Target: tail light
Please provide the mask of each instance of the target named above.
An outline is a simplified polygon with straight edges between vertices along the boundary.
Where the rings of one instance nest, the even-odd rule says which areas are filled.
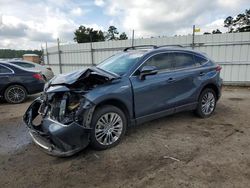
[[[38,80],[43,80],[43,76],[41,74],[37,73],[36,73],[32,75],[34,76],[33,77]]]
[[[51,71],[53,70],[49,67],[46,68],[46,69]]]
[[[216,70],[218,72],[220,72],[222,68],[220,65],[217,65]]]

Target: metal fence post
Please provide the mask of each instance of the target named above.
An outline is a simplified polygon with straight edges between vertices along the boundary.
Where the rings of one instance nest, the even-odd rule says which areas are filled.
[[[94,60],[93,51],[92,40],[92,36],[90,32],[90,46],[91,60],[91,65],[94,66]]]
[[[195,25],[193,25],[193,29],[192,38],[192,49],[194,49],[195,45]]]
[[[59,66],[60,74],[62,74],[62,69],[61,56],[60,43],[59,38],[57,38],[58,54],[59,62]]]
[[[132,32],[132,48],[134,45],[134,29]]]
[[[44,51],[43,47],[41,43],[41,56],[39,62],[39,64],[43,64],[42,63],[44,64],[44,59],[45,49]]]
[[[49,55],[48,51],[47,42],[46,43],[46,53],[47,63],[49,66]]]
[[[92,42],[91,41],[90,46],[91,60],[91,65],[94,66],[95,65],[94,62],[93,50],[92,46]]]

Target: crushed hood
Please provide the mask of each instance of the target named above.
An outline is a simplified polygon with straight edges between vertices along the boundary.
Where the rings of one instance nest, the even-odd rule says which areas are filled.
[[[108,73],[100,69],[93,67],[82,70],[76,71],[75,71],[65,74],[61,74],[55,77],[50,81],[49,85],[70,85],[80,80],[84,80],[86,78],[90,76],[96,76],[100,78],[102,78],[106,81],[112,80],[118,78],[119,78],[119,76],[114,74]]]

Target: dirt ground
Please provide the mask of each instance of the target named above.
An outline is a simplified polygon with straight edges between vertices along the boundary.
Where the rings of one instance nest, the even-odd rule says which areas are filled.
[[[236,88],[228,87],[223,90],[223,95],[218,104],[214,115],[208,119],[200,119],[194,116],[192,112],[181,113],[164,118],[129,129],[123,141],[117,147],[103,151],[98,151],[88,148],[75,156],[68,158],[57,158],[49,156],[33,144],[22,122],[21,117],[34,96],[30,98],[28,102],[18,105],[0,104],[0,187],[85,187],[197,187],[249,187],[250,183],[250,88]]]

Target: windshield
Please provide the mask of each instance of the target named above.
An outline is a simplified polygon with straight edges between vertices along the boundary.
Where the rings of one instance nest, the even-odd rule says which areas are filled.
[[[115,73],[121,76],[125,74],[143,55],[146,52],[140,52],[136,51],[138,52],[128,53],[122,53],[112,56],[101,63],[102,64],[97,65],[97,67],[102,69],[106,71]]]

